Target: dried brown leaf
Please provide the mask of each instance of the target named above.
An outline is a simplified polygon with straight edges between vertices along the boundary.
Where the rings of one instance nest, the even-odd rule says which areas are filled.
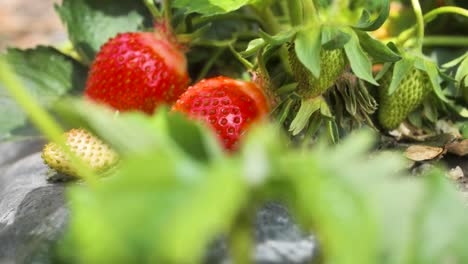
[[[444,153],[444,149],[440,147],[427,146],[423,145],[413,145],[409,147],[408,147],[406,151],[405,152],[405,156],[409,159],[415,161],[419,161],[432,160],[437,158]]]
[[[445,147],[447,151],[447,152],[452,153],[459,156],[464,156],[468,155],[468,139],[465,139],[465,140],[457,142],[453,142],[449,144],[448,143]]]

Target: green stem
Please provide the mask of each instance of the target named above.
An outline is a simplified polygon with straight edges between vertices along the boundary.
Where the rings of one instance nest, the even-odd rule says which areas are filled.
[[[238,13],[227,13],[227,14],[208,16],[202,16],[193,18],[192,23],[194,25],[207,24],[205,23],[215,22],[220,20],[224,21],[229,20],[242,20],[246,21],[253,22],[261,23],[260,19],[257,17],[253,15],[242,14]]]
[[[232,53],[236,58],[239,62],[243,64],[245,68],[249,69],[247,70],[252,70],[254,66],[253,66],[251,62],[250,62],[244,58],[236,51],[232,45],[229,45],[229,48]]]
[[[164,14],[165,21],[169,27],[170,30],[171,26],[170,28],[171,22],[171,0],[163,0]]]
[[[150,12],[154,19],[158,19],[158,18],[162,17],[162,16],[161,12],[157,8],[154,3],[154,0],[143,0],[147,8]]]
[[[278,20],[273,13],[271,9],[272,8],[267,8],[265,11],[261,11],[257,9],[254,9],[257,14],[261,19],[263,21],[262,26],[267,33],[271,35],[275,35],[279,33],[281,30],[281,26],[278,22]],[[283,47],[280,48],[279,55],[282,64],[287,72],[292,72],[291,68],[289,64],[288,53],[287,48],[283,46]],[[295,1],[291,1],[289,2],[293,2]]]
[[[18,105],[20,105],[34,124],[49,140],[57,143],[65,152],[70,159],[72,165],[75,170],[79,171],[81,176],[86,180],[91,187],[94,186],[97,178],[93,172],[78,158],[70,150],[66,144],[66,141],[62,129],[55,121],[37,102],[26,90],[19,79],[17,77],[12,71],[6,61],[0,59],[0,80],[4,85],[5,88]]]
[[[468,37],[462,36],[428,36],[424,38],[423,43],[424,46],[444,46],[463,47],[467,47],[468,45]]]
[[[281,29],[277,19],[270,8],[266,8],[263,12],[257,9],[255,9],[256,13],[260,16],[263,22],[262,21],[262,26],[266,32],[272,35],[279,33]]]
[[[419,0],[411,0],[412,5],[415,13],[417,24],[417,33],[416,44],[416,48],[419,53],[422,53],[422,46],[424,35],[424,20],[422,12],[420,5]]]
[[[300,0],[287,0],[289,17],[290,18],[290,22],[292,26],[297,26],[302,25],[303,21],[303,12],[302,1]]]
[[[449,14],[447,13],[457,14],[463,16],[468,17],[468,10],[458,7],[449,6],[445,7],[442,7],[435,9],[432,10],[425,15],[424,16],[425,23],[431,22],[433,20],[439,15],[442,14]]]
[[[433,10],[429,12],[423,17],[424,21],[425,25],[426,24],[432,21],[438,16],[442,14],[457,14],[463,16],[468,17],[468,10],[462,8],[449,6],[451,7],[441,7]],[[395,40],[396,44],[400,45],[407,41],[414,33],[416,30],[418,25],[416,25],[402,32],[399,37]]]
[[[198,76],[196,80],[196,82],[198,82],[202,79],[205,78],[206,75],[213,65],[220,55],[224,52],[225,48],[226,47],[220,47],[222,48],[218,48],[214,54],[211,57],[204,65]]]
[[[303,14],[305,23],[314,23],[318,22],[318,13],[314,3],[313,0],[302,0],[303,6]]]

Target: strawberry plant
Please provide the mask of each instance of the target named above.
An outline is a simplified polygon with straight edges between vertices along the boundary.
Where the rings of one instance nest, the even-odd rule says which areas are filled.
[[[223,234],[227,242],[230,260],[234,263],[252,263],[254,246],[253,214],[264,202],[277,201],[287,206],[304,231],[316,233],[321,254],[318,263],[352,264],[395,263],[467,263],[468,256],[462,244],[468,232],[468,219],[458,192],[439,167],[411,179],[401,154],[381,150],[376,134],[386,135],[404,122],[433,133],[437,121],[451,119],[462,132],[466,127],[468,92],[467,40],[465,36],[439,36],[436,29],[425,31],[425,25],[450,12],[457,24],[467,25],[468,11],[458,6],[427,7],[416,0],[400,3],[414,13],[414,21],[395,35],[370,33],[393,22],[389,18],[391,1],[233,0],[116,1],[64,0],[55,9],[68,29],[69,48],[43,46],[28,50],[10,49],[0,56],[0,140],[16,140],[40,134],[50,141],[42,151],[43,160],[54,171],[72,176],[67,193],[71,215],[67,231],[58,242],[50,257],[52,263],[202,263],[211,242]],[[465,48],[443,60],[435,46]]]

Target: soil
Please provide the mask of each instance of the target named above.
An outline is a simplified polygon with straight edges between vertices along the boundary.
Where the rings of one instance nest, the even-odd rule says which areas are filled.
[[[4,50],[8,47],[31,48],[37,45],[46,45],[57,44],[66,40],[66,35],[65,30],[58,16],[55,12],[53,7],[54,3],[60,3],[60,0],[38,0],[34,1],[22,0],[0,0],[0,51]]]

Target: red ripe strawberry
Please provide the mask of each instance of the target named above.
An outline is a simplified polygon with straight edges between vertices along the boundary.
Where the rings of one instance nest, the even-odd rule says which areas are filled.
[[[169,104],[175,102],[180,95],[186,90],[189,80],[185,55],[179,48],[177,44],[164,29],[154,32],[135,32],[119,34],[103,45],[91,67],[87,81],[85,95],[92,100],[107,104],[120,111],[139,110],[151,114],[158,105],[165,103]]]
[[[235,150],[240,138],[251,124],[265,117],[269,112],[269,107],[267,99],[260,88],[253,82],[240,81],[221,76],[215,78],[205,79],[190,87],[179,99],[174,106],[172,110],[188,113],[189,116],[203,120],[211,126],[217,134],[219,139],[227,150]]]

